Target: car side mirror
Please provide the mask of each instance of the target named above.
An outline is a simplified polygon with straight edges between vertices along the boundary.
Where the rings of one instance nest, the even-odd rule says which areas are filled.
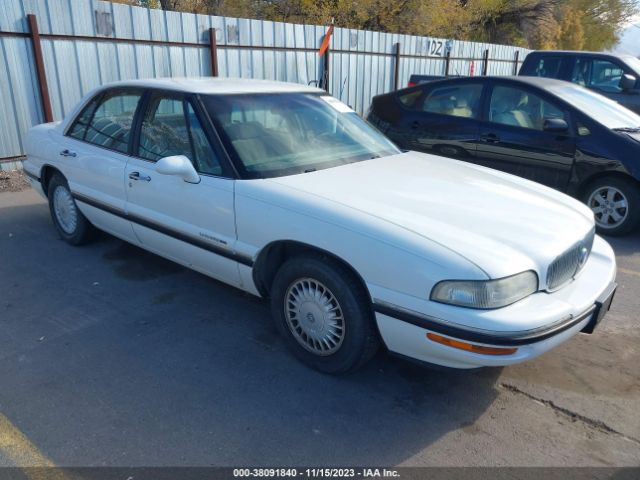
[[[553,133],[564,133],[568,131],[569,127],[568,123],[564,119],[556,118],[549,118],[544,120],[543,129],[545,131]]]
[[[165,175],[178,176],[187,182],[196,184],[200,182],[200,177],[189,159],[183,155],[177,155],[160,158],[156,163],[155,168],[155,172]]]
[[[634,89],[636,85],[637,79],[632,75],[628,74],[624,74],[621,78],[619,83],[619,87],[624,91],[628,91]]]

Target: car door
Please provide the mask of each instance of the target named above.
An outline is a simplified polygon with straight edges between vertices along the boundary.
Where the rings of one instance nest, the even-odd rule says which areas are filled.
[[[566,69],[565,65],[568,58],[567,55],[555,55],[551,53],[544,53],[536,52],[528,55],[518,75],[543,77],[548,78],[563,78]]]
[[[88,102],[68,128],[58,154],[71,172],[65,171],[71,190],[82,211],[92,223],[99,228],[125,240],[137,243],[130,223],[126,218],[125,168],[129,158],[128,154],[131,141],[131,131],[135,114],[143,94],[143,90],[131,88],[115,88],[101,92]]]
[[[640,83],[640,79],[636,80],[637,84],[635,89],[627,90],[623,90],[620,86],[621,77],[626,74],[630,75],[637,78],[637,74],[622,62],[612,59],[596,57],[582,56],[576,58],[572,70],[570,81],[591,89],[637,112],[640,111],[640,89],[637,88]]]
[[[126,167],[127,208],[135,233],[145,248],[232,285],[239,286],[238,258],[234,253],[235,241],[234,180],[226,176],[220,161],[220,153],[212,147],[202,115],[199,111],[194,97],[171,92],[151,91],[147,96],[137,124],[134,152]],[[192,162],[200,177],[198,183],[191,183],[178,176],[158,173],[155,167],[158,159],[182,154]]]
[[[454,83],[444,83],[439,82],[431,86],[425,86],[424,95],[419,99],[415,99],[400,121],[398,138],[392,138],[403,148],[452,157],[469,161],[473,161],[479,132],[479,116],[483,86],[480,81],[456,82]],[[403,98],[399,97],[400,102],[403,103]]]
[[[549,96],[522,84],[498,82],[491,87],[484,104],[483,115],[484,120],[481,125],[477,153],[477,160],[479,164],[529,179],[560,190],[566,190],[575,156],[575,138],[569,129],[562,132],[545,130],[545,121],[557,119],[569,123],[569,114]]]

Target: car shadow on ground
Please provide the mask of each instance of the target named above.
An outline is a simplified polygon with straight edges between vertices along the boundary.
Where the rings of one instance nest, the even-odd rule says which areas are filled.
[[[60,242],[37,206],[12,208],[13,240],[0,239],[0,246],[14,262],[8,266],[13,275],[11,284],[0,275],[0,285],[14,307],[7,310],[7,325],[13,344],[0,359],[0,378],[11,388],[0,391],[2,409],[55,463],[71,465],[395,465],[408,459],[444,435],[459,430],[473,435],[476,423],[498,395],[495,385],[501,370],[435,371],[380,353],[360,371],[339,378],[320,374],[301,365],[286,351],[271,322],[267,303],[102,233],[92,244],[77,249]],[[40,293],[35,301],[23,302],[34,290]],[[70,439],[81,444],[71,449]]]
[[[617,237],[607,236],[602,236],[606,241],[610,243],[617,255],[628,255],[640,251],[640,229],[636,229],[635,231],[624,236]]]

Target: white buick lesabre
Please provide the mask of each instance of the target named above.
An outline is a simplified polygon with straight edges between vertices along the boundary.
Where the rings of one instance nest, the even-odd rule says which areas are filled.
[[[162,79],[115,83],[92,91],[62,122],[39,125],[29,131],[24,168],[33,186],[48,199],[53,221],[62,239],[76,246],[89,240],[94,227],[255,295],[270,298],[273,317],[291,352],[311,367],[333,374],[353,370],[368,361],[381,342],[393,353],[429,363],[458,368],[507,365],[533,358],[582,331],[591,333],[608,309],[615,290],[616,263],[610,246],[594,233],[593,213],[578,201],[541,185],[489,169],[431,155],[400,151],[347,106],[318,89],[285,83],[233,79]]]

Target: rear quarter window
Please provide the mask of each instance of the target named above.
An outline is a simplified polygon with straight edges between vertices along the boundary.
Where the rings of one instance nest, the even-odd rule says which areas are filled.
[[[400,94],[397,97],[400,103],[407,108],[412,109],[416,107],[418,99],[422,96],[422,90],[416,90],[411,92]]]

